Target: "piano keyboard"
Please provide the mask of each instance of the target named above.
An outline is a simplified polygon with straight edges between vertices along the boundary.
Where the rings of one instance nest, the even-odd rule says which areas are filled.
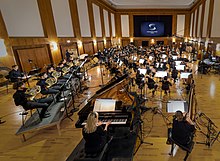
[[[116,125],[126,124],[127,120],[128,119],[101,119],[100,122],[101,120],[103,124],[105,124],[109,121],[111,121],[111,124]],[[85,121],[81,124],[84,125],[86,124],[86,121]]]

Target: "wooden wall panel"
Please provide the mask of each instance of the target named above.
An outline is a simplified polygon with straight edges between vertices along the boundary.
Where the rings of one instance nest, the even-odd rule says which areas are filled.
[[[129,39],[125,39],[127,40],[122,40],[122,46],[126,46],[129,45],[130,41]]]
[[[104,42],[102,41],[98,41],[97,44],[97,49],[103,51],[104,47]]]
[[[87,43],[83,43],[84,52],[87,54],[92,55],[94,54],[93,42],[89,42]]]
[[[65,44],[60,44],[60,48],[62,56],[62,58],[66,58],[65,57],[66,50],[72,50],[73,49],[78,50],[77,47],[77,43],[67,43]]]
[[[110,48],[111,46],[111,40],[107,40],[106,44],[106,48]]]
[[[31,70],[32,68],[30,67],[34,67],[36,65],[38,67],[43,68],[49,64],[53,63],[51,62],[47,46],[43,46],[43,47],[30,48],[22,49],[17,49],[18,58],[21,66],[21,70],[27,72]],[[29,62],[29,60],[31,60],[33,61],[32,66]]]

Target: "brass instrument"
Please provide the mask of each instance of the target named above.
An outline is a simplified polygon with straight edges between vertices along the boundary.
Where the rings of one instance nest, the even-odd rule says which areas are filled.
[[[46,83],[49,85],[47,86],[48,88],[57,83],[57,79],[53,77],[49,77],[51,78],[46,79]]]
[[[57,79],[58,78],[61,76],[61,72],[55,71],[53,71],[52,76]]]
[[[63,67],[62,70],[62,71],[64,75],[70,71],[71,70],[67,67]]]
[[[37,85],[32,88],[28,88],[25,93],[26,94],[30,96],[28,99],[31,100],[33,100],[38,93],[40,93],[41,89],[42,88],[38,85]]]
[[[67,62],[65,63],[70,67],[72,67],[74,65],[72,61]]]

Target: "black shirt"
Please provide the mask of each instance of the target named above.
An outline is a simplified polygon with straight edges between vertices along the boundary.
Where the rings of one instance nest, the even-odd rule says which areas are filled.
[[[182,145],[186,145],[190,143],[192,141],[192,137],[193,133],[195,130],[195,129],[194,125],[190,125],[187,121],[183,120],[185,121],[179,121],[174,119],[173,121],[172,136],[173,139]]]
[[[13,96],[14,100],[16,106],[20,106],[19,105],[23,106],[23,108],[25,108],[28,101],[26,96],[29,96],[25,94],[25,91],[27,90],[17,90],[14,94]]]
[[[38,84],[41,88],[41,91],[46,91],[47,89],[48,84],[46,83],[46,79],[41,79],[37,82],[37,86]]]
[[[18,69],[17,71],[13,69],[9,72],[9,77],[11,80],[11,82],[16,82],[20,79],[17,77],[22,77],[22,75],[20,71]]]
[[[101,127],[103,126],[98,126],[95,132],[91,133],[86,133],[84,127],[82,131],[83,137],[84,138],[86,142],[85,145],[85,149],[86,153],[96,153],[100,151],[104,146],[106,142],[106,139],[107,131],[106,131]]]

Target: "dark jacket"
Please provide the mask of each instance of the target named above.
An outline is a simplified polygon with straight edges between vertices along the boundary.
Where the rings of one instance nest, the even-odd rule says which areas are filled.
[[[98,126],[95,132],[91,133],[86,133],[84,127],[82,131],[83,137],[85,140],[86,141],[85,146],[85,152],[88,153],[96,153],[101,151],[106,143],[106,139],[107,133],[102,127],[103,126]]]

